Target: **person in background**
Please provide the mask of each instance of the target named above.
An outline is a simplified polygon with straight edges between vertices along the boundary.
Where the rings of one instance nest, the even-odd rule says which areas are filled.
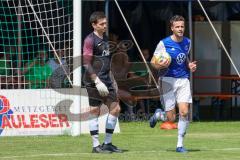
[[[70,75],[68,74],[70,73],[69,68],[65,59],[64,50],[57,50],[55,54],[54,52],[54,58],[50,58],[47,63],[50,67],[52,69],[52,73],[49,84],[51,88],[62,88],[67,87],[66,82],[67,79],[65,78]],[[57,58],[58,55],[59,59]],[[60,58],[60,62],[59,60]],[[60,63],[61,61],[61,65]],[[56,55],[57,53],[57,56]]]
[[[27,62],[21,72],[21,74],[25,76],[26,81],[30,84],[30,87],[28,87],[32,89],[49,88],[49,79],[52,74],[52,70],[50,66],[47,63],[48,58],[48,54],[46,51],[42,50],[40,50],[37,55],[33,60],[28,63]]]

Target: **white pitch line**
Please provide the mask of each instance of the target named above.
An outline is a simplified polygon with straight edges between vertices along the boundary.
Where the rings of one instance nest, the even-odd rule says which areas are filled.
[[[54,156],[52,157],[68,156],[72,156],[89,155],[93,155],[93,153],[87,152],[83,153],[54,153],[38,154],[31,155],[15,156],[10,156],[0,157],[0,159],[7,159],[24,158],[39,157]],[[236,151],[240,150],[240,148],[217,148],[213,149],[205,148],[193,148],[199,150],[199,152],[210,151]],[[153,153],[170,152],[174,152],[174,150],[151,150],[147,151],[127,151],[122,154],[128,154],[145,153]],[[189,152],[191,153],[191,148]]]
[[[20,156],[12,156],[0,157],[0,159],[10,159],[19,158],[23,158],[38,157],[47,156],[51,156],[55,157],[53,156],[57,157],[64,156],[79,155],[88,154],[92,154],[90,153],[47,153],[45,154],[40,154],[28,155],[24,156],[26,155]]]

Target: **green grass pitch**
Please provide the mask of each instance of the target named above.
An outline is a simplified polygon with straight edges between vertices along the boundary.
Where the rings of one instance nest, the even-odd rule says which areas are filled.
[[[186,136],[185,147],[190,151],[186,154],[176,153],[175,150],[177,134],[177,130],[159,130],[159,123],[154,129],[150,128],[147,122],[132,122],[124,123],[120,123],[121,130],[121,134],[115,134],[113,138],[113,143],[119,147],[126,150],[123,154],[115,153],[109,155],[97,154],[91,154],[91,137],[88,135],[82,135],[78,137],[65,136],[45,136],[23,137],[0,137],[0,159],[7,160],[86,160],[91,160],[95,159],[100,160],[139,160],[137,159],[146,160],[181,160],[185,159],[190,160],[240,160],[240,122],[194,122],[190,124],[190,127]],[[101,143],[105,137],[102,134],[100,137]]]

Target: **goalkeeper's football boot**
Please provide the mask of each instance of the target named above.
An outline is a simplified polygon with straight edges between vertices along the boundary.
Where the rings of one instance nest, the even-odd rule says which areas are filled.
[[[107,144],[103,144],[102,147],[103,150],[107,150],[111,152],[122,153],[123,151],[117,147],[112,144],[113,143],[109,143]]]
[[[108,154],[113,153],[111,151],[103,149],[102,146],[98,145],[100,146],[94,147],[93,146],[92,153],[99,153]]]
[[[154,128],[159,118],[161,121],[165,121],[166,120],[166,116],[165,112],[160,109],[156,109],[155,113],[153,115],[150,119],[149,121],[151,129],[152,128]]]
[[[187,153],[188,152],[186,148],[182,147],[177,147],[176,150],[176,152],[183,153]]]

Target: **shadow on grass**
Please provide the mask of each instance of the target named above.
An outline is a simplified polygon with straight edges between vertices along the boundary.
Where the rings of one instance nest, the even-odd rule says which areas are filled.
[[[122,149],[123,153],[125,152],[129,152],[130,151],[126,149]]]

